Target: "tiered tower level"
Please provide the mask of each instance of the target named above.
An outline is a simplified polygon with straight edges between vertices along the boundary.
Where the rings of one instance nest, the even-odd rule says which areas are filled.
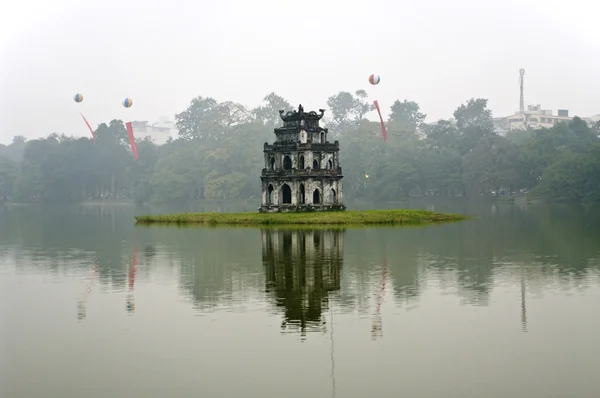
[[[262,171],[262,196],[260,212],[331,210],[344,210],[342,190],[342,170],[339,163],[339,141],[332,143],[327,140],[328,130],[319,126],[319,122],[325,111],[321,108],[318,113],[313,111],[305,113],[301,104],[298,111],[279,111],[284,126],[274,129],[276,140],[272,145],[264,143],[264,155],[265,167]]]

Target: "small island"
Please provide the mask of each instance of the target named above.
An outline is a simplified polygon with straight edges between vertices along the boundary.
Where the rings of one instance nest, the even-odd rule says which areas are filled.
[[[397,209],[393,210],[373,210],[361,211],[347,210],[343,211],[289,212],[265,213],[186,213],[166,215],[151,215],[137,216],[135,221],[139,224],[174,224],[241,225],[249,226],[254,225],[344,225],[348,226],[357,225],[413,225],[439,223],[466,220],[465,216],[458,214],[447,214],[434,212],[426,210]]]
[[[261,174],[262,189],[261,204],[257,213],[189,213],[166,215],[154,215],[136,216],[137,224],[180,224],[237,225],[241,226],[262,225],[345,225],[412,225],[458,221],[467,218],[461,215],[437,213],[425,210],[395,209],[391,210],[348,211],[343,203],[342,170],[339,160],[339,141],[332,143],[328,141],[328,130],[320,126],[319,122],[324,114],[324,110],[305,112],[301,104],[297,111],[278,111],[284,125],[274,129],[276,138],[273,144],[264,143],[264,167]]]

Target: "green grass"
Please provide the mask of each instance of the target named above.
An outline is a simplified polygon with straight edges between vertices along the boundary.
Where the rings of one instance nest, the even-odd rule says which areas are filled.
[[[378,224],[389,225],[412,225],[447,222],[465,220],[465,216],[458,214],[445,214],[422,210],[397,209],[393,210],[346,211],[324,212],[292,213],[188,213],[165,215],[147,215],[135,217],[138,224],[176,224],[239,225],[341,225],[349,226],[354,225],[374,225]]]

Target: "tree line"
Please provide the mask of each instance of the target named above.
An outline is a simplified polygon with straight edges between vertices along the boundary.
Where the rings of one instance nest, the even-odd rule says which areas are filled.
[[[557,201],[600,201],[600,123],[591,126],[579,117],[543,129],[513,131],[502,137],[494,131],[491,112],[484,98],[472,98],[457,107],[451,119],[425,123],[426,116],[415,101],[395,100],[387,116],[388,141],[383,143],[379,123],[367,120],[365,116],[375,108],[364,90],[353,92],[340,92],[327,99],[329,111],[324,121],[330,132],[330,140],[340,140],[340,159],[344,177],[344,190],[346,199],[397,200],[412,196],[480,197],[525,194]],[[199,96],[191,100],[188,108],[175,115],[179,136],[163,145],[156,145],[150,137],[136,137],[139,160],[133,160],[123,120],[113,120],[96,128],[97,141],[54,133],[44,138],[27,141],[23,136],[16,136],[10,145],[0,145],[0,201],[31,202],[62,202],[121,199],[143,202],[173,202],[194,199],[258,199],[260,192],[260,172],[263,167],[263,143],[274,141],[273,129],[281,125],[278,110],[295,108],[279,95],[271,93],[264,97],[262,105],[252,109],[231,101],[220,102],[213,98]]]

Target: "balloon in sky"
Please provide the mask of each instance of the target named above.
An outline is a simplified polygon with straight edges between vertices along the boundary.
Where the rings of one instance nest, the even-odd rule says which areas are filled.
[[[122,103],[124,107],[128,108],[131,107],[133,102],[132,101],[130,98],[125,98]]]
[[[82,94],[78,93],[76,94],[75,94],[73,98],[75,102],[79,103],[83,101],[83,97]]]
[[[380,76],[376,74],[372,74],[369,76],[369,80],[370,84],[375,85],[377,85],[380,81]]]

